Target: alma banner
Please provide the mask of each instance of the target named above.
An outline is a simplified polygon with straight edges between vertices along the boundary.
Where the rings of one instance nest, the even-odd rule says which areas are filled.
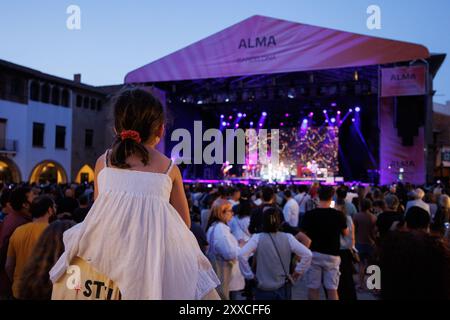
[[[425,66],[412,66],[410,67],[382,68],[381,72],[381,97],[405,96],[422,95],[426,94],[426,70]]]
[[[396,182],[408,182],[419,185],[426,182],[425,154],[424,152],[425,142],[424,127],[419,128],[419,133],[417,137],[414,137],[414,142],[413,146],[403,146],[401,138],[397,135],[397,130],[394,125],[394,98],[382,98],[380,101],[380,184],[385,185]]]

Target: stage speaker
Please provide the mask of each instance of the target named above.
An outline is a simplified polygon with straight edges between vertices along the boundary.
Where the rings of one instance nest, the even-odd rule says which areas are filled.
[[[424,125],[426,116],[426,96],[403,96],[396,98],[395,111],[395,127],[397,128],[398,136],[402,138],[402,144],[405,146],[412,146],[414,143],[414,137],[417,137],[419,133],[419,128]]]

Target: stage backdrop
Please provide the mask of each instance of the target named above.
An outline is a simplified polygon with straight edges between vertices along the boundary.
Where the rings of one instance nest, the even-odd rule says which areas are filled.
[[[383,185],[399,181],[400,176],[404,182],[409,182],[415,184],[423,184],[426,182],[425,161],[424,146],[425,148],[424,127],[419,127],[419,135],[415,137],[413,146],[403,146],[401,138],[397,135],[397,130],[394,125],[394,98],[380,98],[380,184]]]

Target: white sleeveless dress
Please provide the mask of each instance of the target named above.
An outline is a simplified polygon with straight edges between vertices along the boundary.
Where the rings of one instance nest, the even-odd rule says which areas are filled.
[[[178,213],[169,202],[172,185],[172,181],[168,174],[136,171],[105,166],[98,174],[98,196],[84,221],[65,232],[63,236],[65,251],[50,272],[50,278],[54,284],[66,271],[70,261],[77,256],[85,260],[93,267],[116,283],[120,289],[122,299],[201,299],[221,283],[218,279],[209,261],[201,251],[195,238]]]

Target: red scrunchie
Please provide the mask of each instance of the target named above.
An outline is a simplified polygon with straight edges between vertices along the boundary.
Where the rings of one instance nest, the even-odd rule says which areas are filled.
[[[131,139],[138,143],[141,143],[140,133],[134,130],[123,130],[120,134],[121,139],[123,140],[127,139]]]

